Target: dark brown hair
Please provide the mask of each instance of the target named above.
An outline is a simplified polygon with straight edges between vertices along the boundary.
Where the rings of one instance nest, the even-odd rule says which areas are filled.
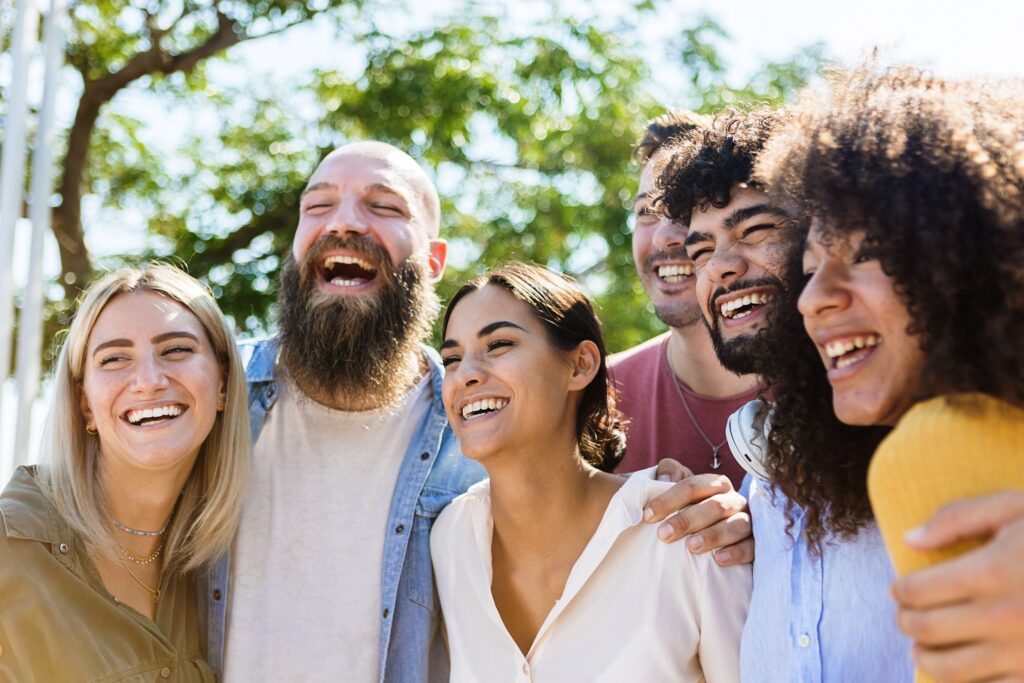
[[[625,444],[624,433],[621,428],[621,417],[615,406],[615,392],[609,380],[605,359],[606,351],[601,332],[601,327],[590,300],[573,279],[537,265],[524,263],[511,263],[490,271],[468,282],[455,293],[449,302],[443,318],[442,335],[446,330],[452,312],[463,297],[490,284],[503,288],[517,300],[529,306],[546,331],[554,346],[565,351],[576,349],[581,342],[589,340],[597,346],[600,356],[600,365],[594,378],[583,391],[576,419],[576,434],[581,455],[587,462],[604,471],[612,471],[622,458]]]
[[[1019,405],[1024,404],[1024,356],[1019,339],[1024,338],[1024,93],[1021,81],[963,82],[944,80],[915,69],[879,70],[870,65],[854,71],[834,74],[825,93],[807,93],[795,111],[795,118],[775,133],[758,161],[757,176],[773,194],[795,204],[804,221],[814,220],[826,239],[846,239],[858,230],[866,233],[863,243],[876,255],[911,315],[909,333],[917,336],[925,355],[918,399],[963,392],[982,392]],[[849,533],[870,517],[865,483],[867,467],[880,431],[874,428],[839,427],[828,405],[807,393],[820,382],[783,357],[764,372],[778,401],[769,448],[769,465],[784,493],[807,510],[807,536],[822,539],[825,527]]]
[[[709,207],[723,208],[730,203],[732,190],[739,185],[759,187],[753,178],[754,163],[772,133],[786,118],[783,110],[764,108],[748,112],[732,111],[716,116],[709,126],[703,126],[673,138],[669,146],[672,155],[658,179],[658,186],[663,190],[662,201],[670,218],[689,224],[694,209],[705,210]]]
[[[635,160],[641,164],[645,164],[662,146],[679,136],[711,125],[711,118],[691,111],[668,109],[665,113],[649,121],[646,126],[643,136],[634,149],[633,155]]]

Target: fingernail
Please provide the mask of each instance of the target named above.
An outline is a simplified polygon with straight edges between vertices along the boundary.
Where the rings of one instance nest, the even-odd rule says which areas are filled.
[[[717,563],[721,564],[729,561],[733,558],[730,550],[726,549],[719,549],[714,552],[714,556]]]
[[[653,520],[654,516],[653,510],[649,507],[645,507],[643,511],[643,518],[645,522],[649,522]]]
[[[907,543],[914,544],[923,541],[925,536],[925,526],[922,525],[914,528],[904,534],[904,539]]]
[[[666,474],[662,474],[657,477],[658,481],[665,482],[670,482],[671,480],[670,476]]]
[[[659,539],[664,540],[668,540],[672,534],[672,530],[670,525],[663,525],[658,528],[657,533]]]
[[[697,534],[693,534],[686,539],[686,543],[687,547],[691,550],[698,550],[702,546],[703,542],[702,537]]]

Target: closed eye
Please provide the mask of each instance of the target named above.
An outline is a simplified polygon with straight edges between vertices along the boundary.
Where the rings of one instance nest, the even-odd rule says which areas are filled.
[[[496,339],[488,342],[487,347],[488,351],[493,351],[500,348],[514,346],[515,342],[511,340],[507,339]]]
[[[744,229],[742,234],[744,238],[765,230],[775,229],[778,226],[774,223],[763,223],[761,224],[755,224]]]
[[[99,366],[102,367],[109,365],[109,364],[128,360],[127,356],[120,354],[113,354],[108,356],[104,356],[99,362]]]
[[[447,367],[453,363],[460,361],[460,357],[456,356],[447,356],[442,358],[442,366]]]
[[[167,356],[172,355],[190,355],[195,353],[195,349],[191,347],[182,345],[177,345],[175,346],[169,347],[163,351],[163,355]]]

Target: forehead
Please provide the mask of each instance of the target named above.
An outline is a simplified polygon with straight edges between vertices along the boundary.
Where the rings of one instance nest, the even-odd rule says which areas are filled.
[[[731,192],[729,204],[721,208],[710,205],[703,210],[695,207],[692,213],[690,227],[692,232],[704,233],[713,237],[717,233],[728,233],[737,227],[736,216],[744,209],[767,204],[768,200],[766,193],[758,189],[734,187]]]
[[[475,333],[481,327],[495,321],[506,320],[527,328],[535,322],[539,325],[530,306],[514,297],[508,290],[501,286],[490,283],[477,290],[471,292],[458,301],[450,317],[447,336],[451,336],[456,327],[462,327],[465,331]]]
[[[110,300],[104,307],[97,318],[89,336],[90,345],[104,341],[108,337],[128,338],[139,337],[147,338],[162,331],[176,330],[196,333],[204,331],[200,322],[189,309],[179,302],[169,297],[150,290],[141,290],[118,295]]]
[[[377,184],[389,187],[411,199],[421,198],[423,191],[419,188],[411,170],[396,162],[379,156],[355,153],[343,153],[329,155],[318,167],[310,179],[307,188],[323,183],[337,186],[340,189],[364,190],[368,186]]]

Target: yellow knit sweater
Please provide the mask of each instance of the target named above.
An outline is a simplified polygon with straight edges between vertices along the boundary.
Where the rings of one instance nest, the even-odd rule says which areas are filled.
[[[918,552],[907,547],[903,539],[906,532],[926,522],[943,505],[958,500],[1013,488],[1024,489],[1024,410],[982,394],[963,394],[938,397],[915,405],[877,449],[870,466],[868,476],[869,497],[882,535],[896,570],[901,575],[951,559],[981,544],[981,540],[964,541],[938,551]],[[932,680],[918,673],[918,683]]]

